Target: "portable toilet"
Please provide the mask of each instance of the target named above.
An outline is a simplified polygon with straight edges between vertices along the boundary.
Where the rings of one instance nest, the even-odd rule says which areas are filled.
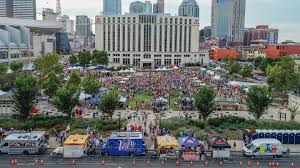
[[[295,144],[300,144],[300,131],[297,131],[295,134]]]
[[[275,130],[273,130],[269,133],[271,133],[271,139],[277,139],[277,132],[279,131]]]
[[[283,135],[282,131],[278,131],[276,137],[276,139],[280,141],[282,144],[283,142]]]
[[[258,135],[258,139],[261,139],[265,138],[265,130],[259,130]]]
[[[283,131],[283,139],[282,143],[285,144],[289,144],[289,132],[287,131]]]
[[[295,131],[289,131],[289,144],[295,144]]]
[[[271,130],[267,130],[265,133],[265,137],[266,139],[270,139],[271,137]]]
[[[258,139],[258,132],[254,133],[252,135],[252,140],[254,140]]]

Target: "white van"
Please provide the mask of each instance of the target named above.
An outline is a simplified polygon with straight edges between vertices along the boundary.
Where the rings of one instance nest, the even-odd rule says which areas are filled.
[[[242,151],[243,155],[248,157],[253,156],[272,156],[281,157],[283,153],[283,147],[281,142],[276,139],[256,139],[246,146],[244,147]]]

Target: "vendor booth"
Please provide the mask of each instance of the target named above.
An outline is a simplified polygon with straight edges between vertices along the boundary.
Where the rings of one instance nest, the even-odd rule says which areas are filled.
[[[182,152],[182,158],[186,161],[199,161],[200,159],[200,153],[201,148],[199,148],[201,144],[198,139],[194,138],[195,137],[187,136],[189,137],[185,137],[181,139],[180,140],[180,144]]]
[[[66,140],[64,143],[63,152],[63,157],[66,158],[79,158],[83,157],[86,152],[87,148],[88,138],[90,137],[87,135],[70,135]]]
[[[177,156],[175,150],[179,148],[179,145],[175,137],[168,135],[164,135],[166,136],[157,136],[155,146],[156,152],[160,157],[160,159],[177,159]]]
[[[210,150],[212,153],[212,157],[215,158],[229,158],[230,156],[230,151],[231,147],[229,143],[223,138],[218,136],[216,136],[212,138],[207,140],[208,142],[207,141]]]

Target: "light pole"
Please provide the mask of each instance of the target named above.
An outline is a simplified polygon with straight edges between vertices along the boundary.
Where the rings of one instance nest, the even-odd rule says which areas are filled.
[[[118,121],[119,133],[121,130],[121,113],[120,112],[118,113],[119,121]]]

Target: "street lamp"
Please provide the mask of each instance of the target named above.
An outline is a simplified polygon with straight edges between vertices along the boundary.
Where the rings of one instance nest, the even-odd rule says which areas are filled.
[[[119,133],[121,130],[121,112],[118,113],[119,121],[118,121]]]

